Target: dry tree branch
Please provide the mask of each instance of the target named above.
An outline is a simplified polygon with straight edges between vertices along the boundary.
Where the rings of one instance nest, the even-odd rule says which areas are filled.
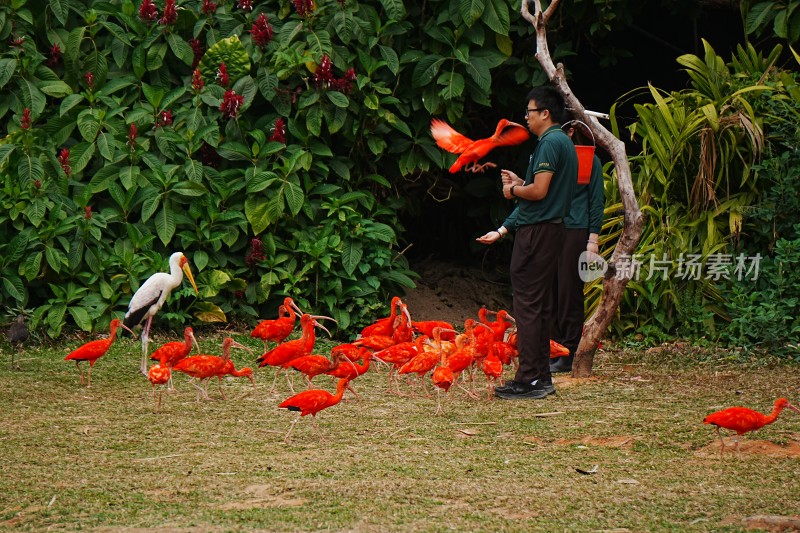
[[[596,117],[587,113],[582,104],[572,92],[566,80],[562,64],[554,65],[547,46],[546,26],[561,0],[553,0],[546,10],[542,10],[541,0],[533,0],[534,14],[530,13],[530,0],[522,0],[521,16],[534,26],[537,35],[535,56],[550,80],[564,98],[567,107],[572,110],[574,117],[588,125],[595,137],[597,145],[603,148],[610,154],[615,166],[617,181],[624,210],[623,232],[617,242],[609,262],[609,268],[603,281],[603,295],[597,309],[584,325],[582,338],[574,359],[572,377],[589,377],[592,372],[594,354],[600,340],[616,315],[625,288],[632,275],[631,269],[616,266],[628,263],[640,240],[644,220],[633,187],[631,174],[624,143],[598,122]]]

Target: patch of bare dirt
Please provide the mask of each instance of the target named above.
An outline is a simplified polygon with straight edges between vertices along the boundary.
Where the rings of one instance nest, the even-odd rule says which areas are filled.
[[[482,306],[495,311],[502,309],[512,311],[511,289],[508,280],[495,273],[487,273],[476,267],[453,264],[437,260],[427,259],[415,263],[410,267],[421,276],[416,282],[417,288],[407,290],[404,300],[414,321],[440,320],[448,322],[457,327],[462,326],[466,318],[476,318],[478,311]]]

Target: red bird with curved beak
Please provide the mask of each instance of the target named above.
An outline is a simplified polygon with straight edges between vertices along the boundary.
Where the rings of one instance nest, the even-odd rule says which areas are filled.
[[[288,442],[288,439],[295,425],[302,416],[311,415],[315,417],[317,413],[340,402],[349,381],[347,378],[340,378],[337,384],[336,394],[332,394],[327,391],[319,389],[313,389],[301,392],[287,399],[280,404],[278,408],[299,412],[298,416],[294,420],[289,430],[284,438],[284,442]]]
[[[198,391],[197,401],[199,401],[201,394],[206,400],[210,399],[207,392],[208,383],[212,377],[226,375],[234,365],[230,364],[230,348],[235,347],[250,351],[249,348],[237,342],[229,336],[223,339],[222,352],[222,357],[211,355],[198,355],[186,357],[180,361],[174,366],[174,370],[188,374],[192,378],[190,382]],[[226,399],[223,391],[220,384],[220,389],[223,399]],[[206,387],[204,388],[199,385],[206,380]],[[198,379],[199,383],[195,384],[193,379]]]
[[[156,388],[159,384],[162,386],[158,391],[156,412],[160,412],[163,391],[163,385],[167,384],[171,379],[171,372],[169,367],[160,364],[156,364],[151,366],[148,373],[148,379],[151,383],[153,387],[154,401],[156,397]]]
[[[530,135],[526,126],[503,119],[498,122],[495,133],[490,137],[473,141],[455,130],[449,125],[440,119],[432,119],[431,126],[431,133],[439,147],[451,153],[460,154],[456,161],[449,169],[450,173],[455,173],[463,167],[463,171],[476,172],[483,172],[486,167],[495,167],[495,163],[485,163],[479,166],[477,162],[495,148],[520,144],[528,140]]]
[[[276,319],[261,321],[251,332],[250,337],[262,339],[266,350],[268,341],[270,341],[280,344],[291,334],[294,328],[297,314],[303,314],[299,307],[295,303],[291,297],[285,297],[283,303],[279,308],[279,317]]]
[[[704,424],[711,424],[716,426],[716,430],[721,442],[720,455],[724,452],[725,445],[719,430],[720,427],[737,432],[735,437],[734,435],[735,449],[738,453],[739,442],[737,437],[745,433],[759,429],[764,426],[772,423],[776,420],[783,409],[788,408],[800,412],[800,409],[789,403],[786,398],[777,398],[774,403],[773,411],[768,415],[744,407],[738,406],[729,408],[710,414],[704,418]]]
[[[135,336],[131,330],[123,324],[121,320],[114,318],[110,324],[110,335],[108,339],[95,340],[86,343],[66,356],[64,360],[70,360],[75,361],[80,373],[81,385],[85,384],[82,371],[80,367],[80,362],[84,361],[88,361],[90,366],[88,372],[88,382],[87,387],[91,387],[91,371],[96,361],[108,351],[115,339],[118,328],[121,327],[128,331]]]

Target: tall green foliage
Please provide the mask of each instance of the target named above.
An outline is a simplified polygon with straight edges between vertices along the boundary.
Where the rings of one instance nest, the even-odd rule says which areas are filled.
[[[630,128],[635,140],[641,143],[642,153],[631,159],[632,169],[647,220],[635,261],[640,261],[640,270],[623,299],[620,320],[614,325],[619,332],[643,332],[658,340],[674,335],[723,337],[730,321],[746,321],[743,307],[730,304],[743,292],[758,292],[753,262],[771,253],[775,239],[766,235],[777,226],[778,213],[790,215],[785,203],[774,198],[776,194],[792,203],[787,187],[794,187],[793,173],[764,172],[775,164],[771,155],[798,137],[797,112],[800,101],[794,74],[774,68],[781,50],[778,46],[766,57],[750,46],[740,48],[728,64],[705,42],[705,57],[683,56],[678,59],[691,79],[691,88],[667,94],[652,87],[647,90],[653,102],[635,105],[639,120]],[[796,220],[796,211],[781,226],[791,228]],[[777,211],[765,212],[772,205]]]
[[[175,325],[196,318],[211,321],[273,314],[282,295],[293,295],[303,306],[334,315],[342,328],[364,321],[394,294],[413,285],[413,275],[399,249],[403,229],[399,221],[404,177],[446,164],[427,133],[432,113],[458,119],[466,107],[489,105],[495,74],[511,71],[526,84],[534,71],[512,57],[515,38],[531,33],[517,22],[516,7],[506,0],[467,2],[444,0],[407,6],[398,0],[256,3],[250,0],[162,2],[55,0],[14,0],[0,5],[0,119],[6,132],[0,143],[0,296],[6,305],[36,307],[34,326],[41,325],[54,337],[70,322],[85,330],[106,325],[148,275],[165,267],[164,259],[172,250],[184,250],[198,271],[199,300],[188,290],[176,291],[161,316]]]

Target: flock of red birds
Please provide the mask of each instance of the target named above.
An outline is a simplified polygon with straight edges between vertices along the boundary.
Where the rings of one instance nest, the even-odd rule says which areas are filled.
[[[335,346],[327,356],[314,353],[317,326],[329,333],[319,321],[333,318],[302,312],[290,297],[278,308],[278,318],[259,322],[249,336],[263,340],[265,352],[256,359],[259,367],[272,366],[276,369],[272,388],[274,392],[279,373],[285,372],[290,389],[294,392],[290,372],[298,372],[304,376],[308,389],[281,402],[279,408],[299,412],[285,437],[286,441],[300,417],[317,413],[340,402],[347,389],[357,396],[351,383],[370,369],[372,361],[388,367],[388,391],[402,395],[400,376],[416,376],[416,385],[428,396],[427,374],[437,392],[437,414],[442,410],[440,393],[450,393],[455,385],[472,398],[478,398],[475,389],[476,375],[481,373],[486,377],[487,397],[491,399],[496,385],[501,384],[504,365],[517,365],[516,330],[513,317],[505,310],[493,312],[481,307],[476,318],[467,319],[460,334],[451,323],[440,321],[413,321],[406,304],[398,297],[392,298],[389,315],[364,328],[356,340]],[[197,390],[197,400],[209,399],[208,386],[216,376],[222,398],[226,399],[221,383],[224,376],[247,377],[255,385],[252,368],[236,369],[230,358],[231,348],[253,351],[229,337],[223,339],[222,356],[204,354],[190,355],[193,346],[200,350],[191,327],[186,327],[183,342],[169,342],[158,348],[149,358],[159,363],[141,369],[152,385],[156,410],[160,411],[164,387],[172,391],[172,371],[179,371],[191,377],[190,382]],[[90,387],[92,366],[110,349],[120,327],[132,333],[131,326],[144,324],[142,337],[143,355],[147,355],[148,334],[151,321],[172,290],[181,284],[185,272],[196,293],[197,289],[184,254],[177,252],[170,257],[170,274],[156,273],[147,280],[133,296],[124,323],[118,319],[111,320],[109,338],[88,342],[66,356],[65,360],[74,361],[80,373],[80,382]],[[800,412],[783,397],[775,401],[773,412],[767,415],[742,407],[733,407],[708,415],[703,423],[715,425],[721,442],[721,454],[726,448],[718,429],[729,429],[740,435],[774,422],[785,407]],[[313,378],[323,374],[338,378],[336,394],[313,388]],[[569,355],[566,348],[551,340],[551,358]],[[299,317],[301,338],[289,340]],[[85,381],[80,362],[89,362],[88,376]],[[734,437],[737,453],[739,440]]]

